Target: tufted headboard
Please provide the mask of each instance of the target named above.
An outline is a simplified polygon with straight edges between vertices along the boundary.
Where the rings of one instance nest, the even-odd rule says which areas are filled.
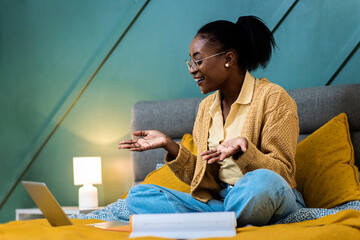
[[[360,168],[360,84],[350,84],[297,89],[288,91],[289,95],[297,102],[300,130],[299,142],[316,130],[338,114],[344,112],[347,114],[350,128],[352,142],[354,146],[355,154],[355,164]],[[135,104],[132,110],[132,121],[131,123],[132,131],[155,129],[163,132],[176,141],[180,141],[182,137],[185,133],[191,133],[199,104],[203,98],[184,98],[184,99],[153,101],[142,101]],[[163,165],[166,152],[162,149],[156,149],[143,152],[132,152],[134,184],[141,182],[146,176],[150,172]]]

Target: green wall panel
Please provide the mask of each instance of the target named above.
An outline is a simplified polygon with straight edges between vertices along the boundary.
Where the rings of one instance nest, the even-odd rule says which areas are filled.
[[[0,98],[1,102],[0,111],[3,117],[0,121],[1,136],[0,141],[1,161],[2,165],[0,179],[2,186],[0,190],[0,202],[3,201],[11,188],[70,104],[121,34],[132,20],[145,1],[114,1],[103,4],[97,1],[0,1],[0,8],[0,84]],[[0,209],[0,221],[13,218],[5,214]],[[38,171],[31,175],[30,179],[45,175],[43,171]],[[58,160],[52,156],[46,160],[58,163],[62,166],[63,159]],[[4,208],[14,208],[17,202],[8,202]],[[67,178],[68,173],[64,171]]]
[[[72,156],[102,156],[103,184],[98,186],[100,204],[105,205],[115,201],[131,187],[132,183],[130,152],[117,150],[117,142],[130,137],[131,106],[140,100],[170,99],[202,95],[186,68],[184,60],[189,58],[189,45],[198,28],[210,21],[221,19],[236,21],[240,15],[256,15],[262,17],[271,30],[276,27],[275,37],[279,46],[267,69],[255,72],[256,77],[264,76],[287,89],[325,85],[359,42],[358,34],[360,6],[358,0],[340,1],[237,0],[228,1],[210,0],[195,1],[191,0],[151,0],[114,51],[36,158],[23,179],[46,182],[61,205],[77,205],[78,186],[73,186],[72,165]],[[63,115],[114,44],[146,2],[138,0],[76,1],[18,1],[2,0],[0,4],[0,112],[0,142],[1,160],[0,179],[2,183],[0,190],[0,200],[4,197],[9,187],[34,155],[59,120]],[[0,211],[0,221],[5,222],[14,219],[15,209],[35,206],[19,184]],[[331,84],[359,83],[359,54],[357,50],[336,76]]]
[[[279,84],[286,89],[292,89],[302,87],[308,87],[325,85],[330,79],[337,69],[356,46],[360,39],[360,1],[343,1],[339,0],[329,1],[323,1],[303,0],[298,2],[287,17],[279,27],[275,34],[275,38],[279,48],[276,50],[272,60],[266,70],[257,72],[255,76],[266,76],[269,80]],[[360,82],[359,78],[356,82]]]
[[[116,78],[116,76],[124,82],[127,90],[125,94],[137,95],[139,99],[160,99],[175,98],[193,96],[202,96],[202,95],[185,66],[184,60],[189,58],[189,45],[197,30],[203,25],[211,21],[222,19],[236,21],[239,16],[249,14],[260,15],[265,21],[270,20],[273,22],[286,12],[285,4],[288,8],[293,1],[220,1],[216,0],[196,1],[160,1],[152,0],[116,51],[104,70],[105,74],[109,74],[110,77]],[[264,5],[264,7],[259,8],[259,5]]]
[[[349,61],[344,67],[340,73],[339,73],[331,84],[332,85],[349,84],[353,84],[360,83],[360,73],[359,69],[360,65],[360,51],[357,51],[350,59]]]

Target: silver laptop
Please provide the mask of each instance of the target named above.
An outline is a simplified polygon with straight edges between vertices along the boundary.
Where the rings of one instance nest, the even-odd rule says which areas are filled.
[[[45,217],[52,226],[57,226],[72,225],[72,223],[58,203],[50,191],[47,187],[45,183],[40,182],[36,182],[22,181],[24,187],[37,206],[41,211]]]

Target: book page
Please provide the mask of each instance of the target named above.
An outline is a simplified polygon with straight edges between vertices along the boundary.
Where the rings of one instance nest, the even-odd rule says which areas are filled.
[[[130,237],[147,236],[152,236],[172,238],[191,238],[235,236],[236,221],[235,212],[206,212],[204,213],[189,213],[167,214],[141,214],[132,216],[132,232]]]
[[[234,229],[232,230],[210,231],[172,231],[168,232],[164,231],[160,231],[138,232],[132,232],[129,237],[132,238],[149,236],[166,238],[177,239],[197,239],[201,238],[222,237],[232,237],[236,235],[236,230]]]
[[[121,226],[129,225],[129,223],[122,221],[106,221],[108,222],[104,222],[89,224],[87,225],[92,226],[94,227],[106,229],[108,228],[112,228],[116,227]]]

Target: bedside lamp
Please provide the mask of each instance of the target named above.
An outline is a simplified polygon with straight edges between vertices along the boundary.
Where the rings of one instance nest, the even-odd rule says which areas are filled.
[[[74,185],[84,185],[79,188],[79,210],[98,208],[98,192],[96,187],[91,184],[102,184],[101,169],[101,157],[74,157],[73,159],[74,181]]]

